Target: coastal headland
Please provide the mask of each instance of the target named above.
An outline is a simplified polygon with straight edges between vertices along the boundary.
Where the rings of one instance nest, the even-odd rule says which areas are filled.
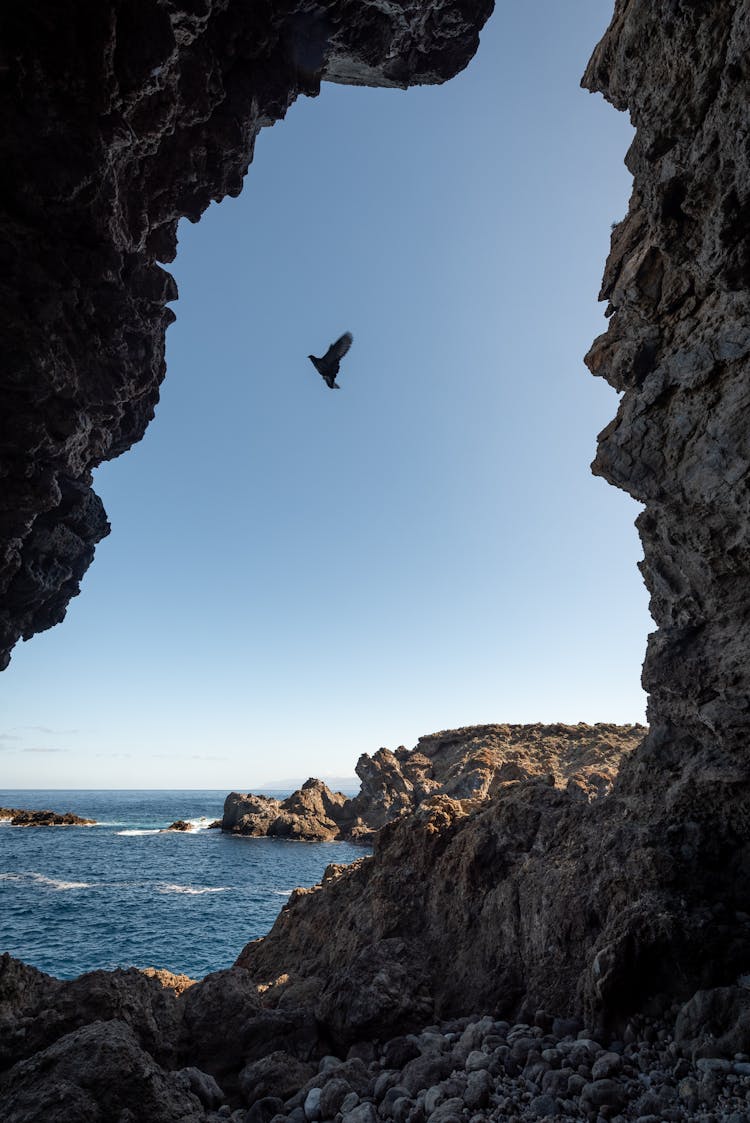
[[[748,368],[750,364],[749,110],[750,0],[615,0],[612,21],[586,68],[583,84],[629,114],[637,132],[625,159],[635,181],[628,213],[614,228],[602,288],[610,325],[586,356],[589,368],[621,393],[617,416],[600,434],[594,471],[644,504],[638,524],[654,622],[642,673],[649,700],[648,733],[621,759],[609,791],[593,799],[540,773],[498,782],[479,800],[436,789],[376,828],[374,853],[291,898],[268,936],[242,949],[236,965],[192,985],[136,971],[96,972],[64,984],[10,958],[0,958],[0,1114],[7,1123],[98,1121],[165,1123],[318,1123],[406,1123],[537,1119],[744,1120],[750,1091],[750,779],[747,748],[750,720]],[[90,473],[142,437],[158,396],[174,282],[160,264],[174,259],[178,218],[198,219],[211,200],[238,193],[260,128],[280,118],[299,93],[315,95],[321,81],[398,86],[447,80],[469,62],[491,5],[484,0],[437,0],[429,4],[250,4],[148,0],[139,4],[75,5],[62,27],[48,3],[15,10],[6,20],[0,78],[7,93],[1,318],[7,356],[2,394],[3,503],[0,521],[0,635],[6,664],[12,644],[60,621],[109,525]]]
[[[401,746],[393,752],[385,748],[361,756],[355,768],[361,789],[353,799],[332,791],[321,781],[311,777],[301,788],[283,800],[261,795],[230,793],[226,801],[220,829],[231,833],[313,841],[342,840],[372,843],[382,827],[413,812],[430,799],[442,795],[457,801],[482,802],[513,781],[537,779],[567,791],[573,799],[587,802],[610,792],[623,757],[640,743],[647,732],[644,726],[534,725],[485,725],[445,731],[420,738],[413,751]]]

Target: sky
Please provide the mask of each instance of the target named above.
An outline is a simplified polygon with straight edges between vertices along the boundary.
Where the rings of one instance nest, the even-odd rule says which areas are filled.
[[[9,788],[249,788],[283,777],[352,775],[359,754],[414,743],[421,734],[476,723],[644,721],[640,671],[651,621],[640,573],[635,502],[590,473],[597,434],[617,412],[617,393],[587,372],[581,357],[606,325],[597,297],[612,225],[626,213],[631,181],[622,161],[633,134],[626,116],[579,87],[581,73],[611,14],[602,0],[536,0],[525,5],[500,3],[467,70],[443,86],[397,91],[325,85],[318,99],[299,98],[282,121],[261,133],[242,196],[212,206],[197,226],[183,221],[174,273],[181,293],[167,337],[168,372],[157,414],[141,444],[94,476],[112,525],[63,624],[19,646],[0,680],[0,785]],[[308,361],[348,329],[355,337],[332,392]]]

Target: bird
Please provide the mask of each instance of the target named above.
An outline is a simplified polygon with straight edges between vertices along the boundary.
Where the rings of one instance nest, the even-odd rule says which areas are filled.
[[[324,356],[320,358],[310,355],[308,357],[324,380],[330,389],[340,388],[335,379],[339,371],[340,361],[350,348],[353,341],[353,336],[350,332],[346,332],[333,343],[329,347]]]

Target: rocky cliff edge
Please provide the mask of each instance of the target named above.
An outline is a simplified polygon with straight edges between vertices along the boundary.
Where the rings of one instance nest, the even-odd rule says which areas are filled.
[[[573,799],[587,802],[609,793],[624,756],[641,743],[647,730],[642,726],[580,725],[484,725],[445,731],[421,737],[413,751],[401,746],[393,752],[383,747],[371,756],[363,753],[355,767],[362,786],[354,798],[331,792],[322,781],[312,778],[288,798],[280,800],[261,795],[230,793],[225,802],[222,829],[231,833],[315,841],[343,839],[370,843],[384,825],[413,812],[427,799],[441,794],[460,801],[484,802],[507,784],[541,777],[569,793]]]

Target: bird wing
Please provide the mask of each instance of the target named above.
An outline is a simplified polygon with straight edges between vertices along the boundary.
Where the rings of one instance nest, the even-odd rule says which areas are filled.
[[[337,340],[331,344],[324,357],[325,361],[331,361],[329,362],[339,361],[349,350],[353,341],[353,336],[350,332],[346,332]]]

